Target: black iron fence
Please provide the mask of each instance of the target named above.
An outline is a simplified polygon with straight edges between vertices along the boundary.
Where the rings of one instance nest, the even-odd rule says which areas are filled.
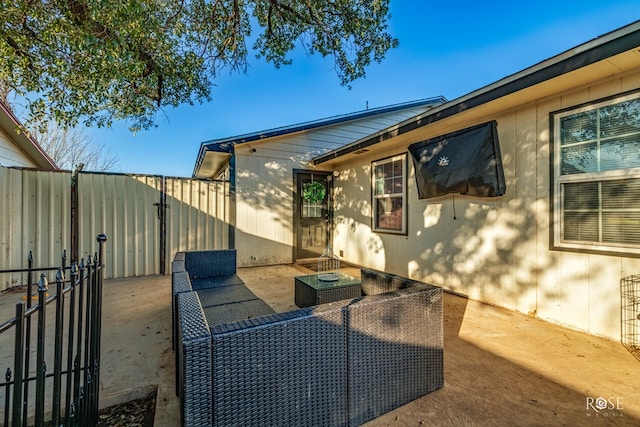
[[[68,267],[64,256],[60,267],[34,268],[31,253],[27,269],[4,270],[0,273],[25,273],[27,277],[26,302],[17,302],[15,308],[15,317],[0,325],[0,338],[6,351],[7,342],[13,341],[13,357],[3,357],[7,364],[4,383],[0,383],[0,410],[4,411],[0,421],[5,426],[45,425],[45,421],[54,426],[81,426],[96,425],[98,417],[100,362],[100,346],[103,268],[103,249],[107,238],[103,233],[97,236],[98,250],[95,254]],[[37,286],[37,293],[32,291],[34,273],[40,271],[55,271],[55,291],[50,285],[46,273],[41,273]],[[15,335],[12,341],[9,336],[12,330]]]

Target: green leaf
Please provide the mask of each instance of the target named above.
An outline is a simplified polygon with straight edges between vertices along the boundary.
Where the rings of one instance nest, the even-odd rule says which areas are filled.
[[[31,119],[52,118],[64,126],[72,126],[81,121],[87,125],[108,126],[115,120],[130,121],[132,130],[147,129],[153,126],[158,111],[170,106],[210,101],[215,78],[223,71],[243,72],[247,69],[248,39],[254,31],[258,33],[253,46],[254,54],[278,67],[291,64],[288,54],[299,45],[310,53],[333,57],[337,75],[344,86],[364,76],[366,67],[373,61],[381,61],[388,50],[399,43],[387,33],[388,0],[327,0],[303,1],[275,0],[217,1],[189,0],[182,2],[166,0],[140,0],[35,2],[30,0],[0,0],[0,58],[0,77],[8,87],[19,93],[29,94]]]
[[[313,204],[319,203],[325,200],[326,194],[326,189],[324,185],[320,182],[316,181],[305,183],[303,185],[303,199]]]

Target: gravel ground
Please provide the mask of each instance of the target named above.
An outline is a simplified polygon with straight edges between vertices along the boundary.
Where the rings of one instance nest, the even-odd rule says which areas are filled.
[[[155,406],[156,398],[156,393],[154,393],[145,398],[131,401],[122,404],[111,406],[100,411],[99,416],[98,426],[111,427],[119,426],[134,427],[152,427],[154,423]]]

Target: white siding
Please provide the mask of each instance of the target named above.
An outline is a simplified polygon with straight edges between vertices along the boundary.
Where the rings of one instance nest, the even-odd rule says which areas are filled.
[[[482,301],[526,313],[583,331],[616,339],[620,338],[620,278],[640,272],[640,259],[633,258],[553,251],[549,249],[549,205],[550,201],[549,136],[549,114],[553,111],[640,87],[640,73],[636,72],[588,86],[493,115],[473,118],[473,122],[464,122],[464,116],[454,116],[449,124],[446,120],[438,126],[461,128],[493,119],[498,120],[498,129],[507,186],[507,195],[493,199],[483,199],[459,196],[418,200],[412,166],[408,183],[409,231],[407,236],[373,233],[371,229],[370,200],[370,162],[388,155],[406,152],[406,145],[388,151],[359,157],[341,170],[336,183],[336,198],[334,251],[342,254],[345,260],[363,266],[381,269],[422,279]]]
[[[412,108],[296,133],[261,141],[238,145],[235,149],[236,163],[236,232],[235,239],[239,266],[266,265],[292,262],[294,241],[293,220],[293,198],[294,192],[293,169],[315,170],[309,161],[314,157],[340,147],[423,112],[427,108]]]
[[[0,128],[0,166],[11,167],[9,166],[20,167],[37,167],[37,165],[27,156],[20,150],[17,147],[13,141],[7,133]]]
[[[242,266],[290,263],[292,259],[293,241],[293,169],[302,165],[291,160],[285,159],[266,158],[259,155],[244,155],[237,157],[236,164],[239,171],[236,180],[236,233],[235,237],[238,265]]]

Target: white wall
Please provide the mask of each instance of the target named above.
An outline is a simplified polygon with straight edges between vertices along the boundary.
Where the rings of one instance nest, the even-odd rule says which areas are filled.
[[[13,141],[7,133],[0,128],[0,166],[11,167],[37,167],[37,165],[27,156],[21,151],[17,147]]]
[[[344,260],[363,266],[380,269],[421,279],[485,302],[531,314],[566,326],[615,339],[620,339],[620,277],[640,272],[640,259],[553,251],[549,250],[549,185],[550,179],[549,156],[549,114],[553,111],[640,87],[640,73],[612,79],[555,97],[549,98],[495,115],[478,118],[467,124],[455,115],[453,119],[457,129],[490,120],[497,120],[507,188],[506,196],[484,199],[450,195],[438,199],[418,200],[410,157],[408,187],[408,236],[375,233],[371,231],[370,161],[405,152],[407,146],[363,157],[343,168],[335,182],[336,201],[334,251],[342,254]]]
[[[380,130],[425,111],[423,106],[345,122],[261,141],[237,145],[235,149],[236,188],[235,245],[237,252],[237,262],[239,267],[265,265],[284,264],[293,262],[293,250],[295,242],[294,225],[294,169],[313,170],[317,169],[309,162],[313,157],[352,142],[373,132]]]
[[[291,160],[272,158],[261,149],[253,153],[249,150],[236,153],[236,221],[235,242],[238,266],[266,265],[292,263],[293,237],[293,168],[303,166]]]

